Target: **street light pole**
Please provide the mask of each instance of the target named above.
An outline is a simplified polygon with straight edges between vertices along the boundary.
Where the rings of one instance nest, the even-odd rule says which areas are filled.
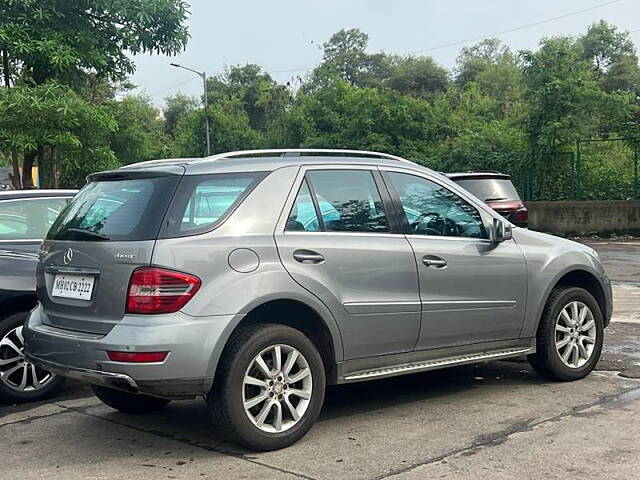
[[[202,72],[174,63],[170,63],[170,66],[184,69],[196,74],[202,78],[203,82],[204,98],[203,96],[204,103],[206,135],[206,148],[207,156],[211,155],[209,126],[208,107],[207,87],[206,80],[206,72]]]

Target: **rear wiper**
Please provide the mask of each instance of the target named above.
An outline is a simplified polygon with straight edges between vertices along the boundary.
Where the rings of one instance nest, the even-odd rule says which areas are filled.
[[[70,228],[66,230],[66,232],[76,234],[76,235],[103,241],[110,240],[110,238],[100,233],[84,229],[78,228]]]

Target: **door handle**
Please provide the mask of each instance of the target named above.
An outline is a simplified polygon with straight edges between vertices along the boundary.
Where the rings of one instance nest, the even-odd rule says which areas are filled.
[[[447,267],[447,261],[440,257],[433,255],[425,255],[422,259],[423,264],[428,267],[432,267],[437,269],[441,269]]]
[[[294,259],[301,263],[310,264],[318,264],[323,263],[325,259],[324,256],[314,251],[308,250],[296,250],[293,254]]]

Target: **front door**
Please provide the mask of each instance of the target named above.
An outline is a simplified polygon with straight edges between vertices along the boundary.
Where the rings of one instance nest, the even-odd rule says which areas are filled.
[[[337,321],[342,335],[345,359],[349,359],[411,351],[415,346],[420,326],[420,305],[415,261],[411,247],[403,235],[395,231],[388,209],[390,200],[377,171],[356,166],[348,168],[330,167],[303,168],[294,190],[296,199],[290,199],[286,206],[287,218],[275,235],[282,262],[295,281],[322,300],[331,310]]]
[[[426,349],[518,338],[524,320],[526,291],[526,269],[523,254],[513,239],[496,244],[489,241],[486,228],[479,210],[468,201],[439,183],[435,178],[429,179],[424,176],[390,171],[385,173],[385,179],[396,201],[402,205],[407,238],[413,248],[418,267],[422,313],[421,329],[416,349]]]

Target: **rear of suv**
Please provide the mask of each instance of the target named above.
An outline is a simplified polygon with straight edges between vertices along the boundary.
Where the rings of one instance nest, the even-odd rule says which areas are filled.
[[[528,211],[521,199],[509,176],[498,172],[485,172],[447,173],[449,178],[464,188],[483,201],[505,218],[515,225],[526,228],[528,225]]]
[[[54,223],[41,249],[37,275],[38,304],[25,326],[26,354],[31,361],[57,374],[87,381],[106,404],[127,413],[140,413],[165,406],[170,400],[205,395],[215,424],[231,438],[254,449],[271,450],[291,445],[307,432],[320,414],[326,385],[362,381],[526,354],[537,372],[556,380],[576,380],[588,374],[597,362],[612,308],[610,284],[593,249],[575,243],[512,226],[472,195],[442,175],[398,157],[373,152],[282,150],[227,153],[205,159],[161,160],[89,176],[88,183]]]

